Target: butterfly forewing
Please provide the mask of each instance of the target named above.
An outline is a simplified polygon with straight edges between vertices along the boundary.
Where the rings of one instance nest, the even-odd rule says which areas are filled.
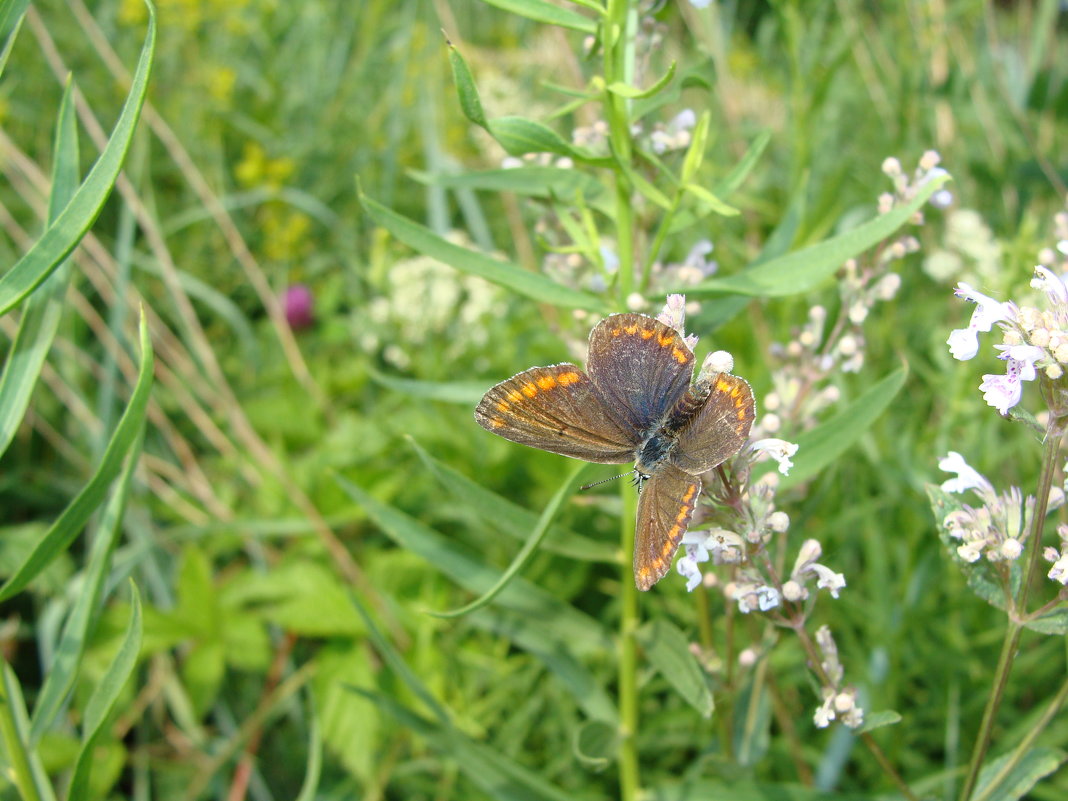
[[[571,363],[528,369],[499,384],[488,391],[475,409],[475,419],[482,427],[511,441],[559,454],[598,463],[620,463],[631,461],[638,440],[636,432],[626,431],[607,410],[604,401],[588,375]]]
[[[633,565],[636,586],[641,590],[648,590],[667,573],[671,566],[673,557],[687,529],[701,491],[701,480],[671,465],[665,465],[644,482],[639,495]]]
[[[748,437],[755,415],[755,404],[751,387],[744,379],[721,372],[712,378],[710,392],[702,407],[688,425],[679,432],[677,444],[672,453],[671,462],[691,474],[700,474],[715,467],[731,456],[738,452]]]
[[[688,388],[692,379],[694,355],[678,332],[653,318],[638,314],[616,314],[603,319],[591,332],[587,368],[591,378],[607,404],[608,408],[626,428],[639,432],[646,432],[670,410]]]

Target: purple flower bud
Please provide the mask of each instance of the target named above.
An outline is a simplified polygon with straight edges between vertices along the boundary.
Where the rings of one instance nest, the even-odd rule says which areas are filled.
[[[294,284],[286,289],[282,298],[285,316],[291,328],[296,331],[308,328],[314,321],[314,300],[310,288],[304,284]]]

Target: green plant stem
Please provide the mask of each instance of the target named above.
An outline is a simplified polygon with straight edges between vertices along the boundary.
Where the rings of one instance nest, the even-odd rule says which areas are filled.
[[[995,719],[1006,688],[1024,627],[1022,620],[1025,616],[1031,586],[1041,563],[1041,542],[1048,501],[1059,451],[1060,440],[1064,432],[1062,419],[1052,412],[1046,432],[1043,459],[1031,523],[1028,564],[1016,599],[1011,605],[1005,637],[995,673],[993,689],[988,698],[962,790],[959,796],[960,801],[968,801],[975,788],[982,765],[989,746]]]
[[[618,682],[620,729],[619,765],[620,798],[624,801],[636,801],[640,785],[638,754],[636,739],[638,721],[637,654],[636,631],[639,625],[638,592],[632,574],[635,524],[636,490],[631,481],[621,482],[622,515],[621,522],[621,546],[624,556],[621,572],[621,585],[622,589],[619,646],[619,678]]]
[[[17,788],[20,797],[26,801],[40,801],[41,797],[38,792],[33,773],[25,748],[26,744],[19,735],[15,717],[16,713],[12,706],[15,701],[5,691],[0,699],[0,733],[10,764],[10,778]]]
[[[1066,678],[1057,694],[1050,703],[1037,723],[1029,729],[1027,734],[1017,747],[1013,750],[1012,755],[986,785],[986,789],[975,797],[972,801],[987,801],[998,788],[1002,780],[1012,772],[1031,748],[1037,738],[1054,718],[1063,706],[1068,696],[1068,680]]]
[[[605,89],[605,113],[613,155],[620,165],[614,169],[615,197],[615,216],[619,262],[619,299],[625,302],[633,290],[634,276],[634,220],[632,206],[632,188],[627,172],[632,162],[632,149],[628,100]],[[629,20],[632,13],[628,0],[609,0],[604,27],[604,69],[606,85],[626,81],[630,71],[629,62],[633,55],[628,29]]]

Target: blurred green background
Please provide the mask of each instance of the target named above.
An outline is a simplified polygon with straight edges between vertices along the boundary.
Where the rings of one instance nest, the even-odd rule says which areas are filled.
[[[517,196],[448,188],[433,176],[500,166],[505,152],[460,113],[442,30],[468,61],[489,117],[518,113],[548,123],[564,136],[596,119],[596,105],[556,114],[593,73],[580,33],[533,22],[476,1],[159,0],[159,35],[147,103],[117,188],[77,255],[59,330],[24,424],[0,462],[0,567],[9,576],[92,474],[137,377],[137,311],[143,303],[157,359],[143,446],[101,606],[69,702],[38,745],[48,773],[70,770],[88,696],[113,658],[130,614],[128,576],[145,603],[141,655],[97,745],[91,795],[100,798],[295,798],[321,745],[317,798],[614,797],[617,779],[610,765],[583,758],[576,734],[615,691],[618,495],[610,488],[576,497],[509,597],[464,618],[430,616],[472,599],[474,572],[504,569],[561,480],[563,459],[492,438],[471,420],[481,391],[527,366],[569,360],[596,318],[548,308],[410,251],[365,215],[356,190],[458,242],[540,269],[547,253],[533,226],[543,209]],[[1068,145],[1068,13],[1056,2],[783,0],[643,5],[663,39],[650,73],[661,75],[672,59],[700,78],[664,108],[664,120],[686,107],[713,115],[701,181],[715,185],[765,131],[770,144],[730,203],[743,211],[667,241],[664,261],[681,262],[699,237],[712,240],[721,274],[738,272],[769,246],[795,250],[874,217],[885,157],[898,156],[908,172],[933,147],[954,179],[949,209],[926,208],[920,251],[899,262],[902,290],[866,321],[867,357],[859,373],[835,376],[844,403],[905,363],[907,387],[859,443],[807,485],[779,499],[797,539],[815,536],[849,585],[838,602],[821,600],[815,619],[832,625],[848,676],[871,711],[897,709],[904,721],[876,734],[889,759],[925,795],[948,796],[952,770],[966,761],[1000,643],[1002,615],[973,596],[939,543],[922,485],[943,480],[935,464],[952,447],[1001,486],[1033,487],[1040,454],[1034,436],[998,418],[975,391],[982,373],[999,371],[990,353],[961,366],[950,359],[944,340],[972,311],[950,293],[960,278],[999,298],[1027,285],[1037,252],[1054,244],[1052,216],[1064,208]],[[652,668],[642,671],[640,749],[645,783],[667,799],[682,779],[747,782],[801,799],[805,786],[867,797],[893,788],[847,730],[813,728],[817,694],[795,643],[749,616],[735,619],[736,635],[763,653],[760,687],[740,676],[731,731],[723,714],[701,719]],[[55,124],[68,71],[105,131],[114,125],[144,38],[148,12],[139,0],[34,2],[0,79],[0,264],[13,265],[43,228]],[[31,706],[53,663],[61,623],[77,604],[93,530],[3,607],[0,646]],[[771,388],[772,344],[789,342],[813,304],[836,305],[834,286],[804,296],[753,301],[725,321],[710,306],[689,320],[705,349],[728,349],[760,399]],[[1064,675],[1063,641],[1030,635],[1001,715],[996,742],[1017,743]],[[643,618],[667,619],[693,637],[699,615],[676,575],[642,598]],[[298,283],[311,290],[315,320],[299,327],[285,324],[284,293]],[[429,695],[418,694],[350,599],[354,596]],[[1068,778],[1060,774],[1032,790],[1033,799],[1065,798]],[[82,116],[82,175],[100,151]],[[1064,747],[1068,729],[1063,717],[1046,731],[1046,745]],[[477,765],[496,765],[513,783],[479,781]],[[502,497],[515,506],[512,520],[486,515]],[[0,336],[12,340],[18,314],[0,318]],[[359,504],[338,484],[339,475],[367,497]],[[723,627],[722,600],[713,600],[712,625]]]

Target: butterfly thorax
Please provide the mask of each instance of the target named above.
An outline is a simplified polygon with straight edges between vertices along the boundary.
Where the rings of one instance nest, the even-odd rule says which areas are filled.
[[[677,445],[679,433],[689,425],[705,403],[711,388],[710,383],[699,381],[686,392],[664,418],[661,424],[649,432],[635,452],[635,473],[641,478],[648,478],[663,464],[670,460],[672,452]]]

